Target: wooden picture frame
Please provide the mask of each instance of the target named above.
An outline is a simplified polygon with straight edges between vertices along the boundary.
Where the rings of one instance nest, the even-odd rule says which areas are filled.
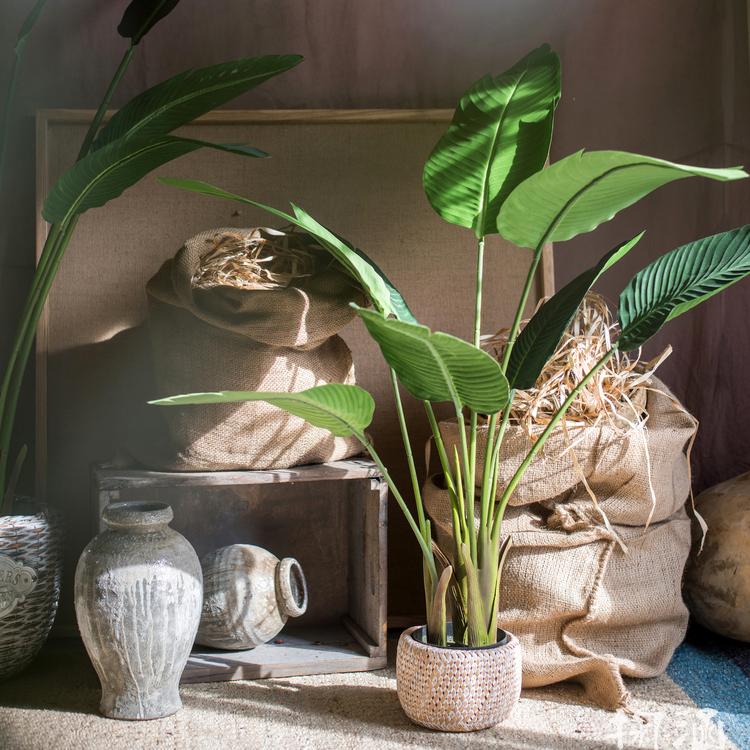
[[[86,497],[91,464],[109,460],[120,441],[114,433],[143,407],[146,415],[146,396],[165,395],[139,391],[129,368],[143,353],[134,337],[146,315],[145,283],[189,236],[211,227],[274,226],[274,218],[258,210],[179,191],[155,180],[160,175],[201,179],[279,208],[293,201],[366,252],[382,267],[408,300],[418,319],[436,329],[470,338],[476,241],[470,231],[444,223],[429,206],[421,185],[423,163],[453,115],[448,109],[420,110],[245,110],[212,112],[179,131],[183,135],[221,142],[248,143],[270,152],[272,159],[245,159],[205,148],[164,166],[106,206],[83,214],[63,261],[38,328],[36,356],[36,456],[38,497],[46,497],[68,516],[69,534],[67,569],[73,571],[78,553],[89,537]],[[407,479],[386,365],[361,325],[355,320],[341,332],[353,353],[359,383],[373,393],[378,407],[371,431],[398,482]],[[37,258],[48,230],[40,209],[51,186],[73,162],[92,111],[48,110],[37,113]],[[509,324],[531,255],[494,235],[487,240],[485,283],[484,330],[489,333]],[[547,248],[526,312],[553,291],[552,254]],[[426,442],[428,429],[420,403],[406,395],[405,408],[415,446]],[[72,621],[72,613],[62,610],[62,620]],[[137,396],[137,409],[124,403]]]

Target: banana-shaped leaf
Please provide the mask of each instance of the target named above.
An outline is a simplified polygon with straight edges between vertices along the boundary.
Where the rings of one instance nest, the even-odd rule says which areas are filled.
[[[507,198],[500,211],[499,228],[503,237],[519,246],[540,250],[544,243],[564,241],[591,230],[614,217],[617,212],[631,205],[655,189],[673,181],[693,176],[700,176],[723,181],[739,179],[749,176],[740,167],[717,169],[694,167],[630,153],[615,151],[579,151],[538,172],[521,183]]]
[[[750,224],[739,228],[688,243],[658,258],[635,275],[622,292],[619,303],[619,316],[621,332],[616,344],[623,350],[631,350],[640,347],[666,322],[682,314],[750,274]]]
[[[489,355],[461,339],[441,332],[433,333],[425,326],[387,318],[380,313],[356,308],[370,334],[379,345],[384,357],[405,387],[417,398],[434,402],[451,401],[459,408],[465,406],[481,414],[493,414],[504,409],[508,401],[508,383],[498,362]]]
[[[372,420],[375,405],[372,397],[368,392],[357,386],[340,384],[330,384],[315,387],[296,393],[228,391],[208,393],[198,393],[173,396],[149,402],[154,405],[167,406],[178,406],[202,404],[219,404],[250,401],[264,401],[305,420],[314,426],[328,430],[336,436],[346,437],[352,435],[361,439]]]
[[[153,138],[163,135],[228,102],[239,95],[271,78],[296,66],[303,58],[298,55],[274,55],[226,62],[196,70],[188,70],[160,83],[137,96],[116,113],[94,141],[93,148],[97,149],[122,137]]]
[[[516,185],[541,168],[547,158],[551,136],[554,109],[560,96],[560,64],[558,56],[544,44],[497,77],[486,76],[473,85],[460,101],[448,130],[440,139],[425,165],[423,179],[425,192],[434,210],[448,222],[472,229],[479,237],[498,232],[497,219],[500,206]]]
[[[362,287],[376,308],[385,315],[394,315],[401,320],[416,322],[404,299],[376,264],[361,251],[316,221],[302,209],[292,204],[294,216],[285,212],[230,192],[201,181],[180,179],[160,178],[161,182],[174,187],[212,197],[240,202],[266,211],[279,218],[304,230],[314,237],[344,268]]]
[[[168,15],[178,4],[180,0],[133,0],[126,9],[118,26],[117,30],[120,35],[131,40],[131,45],[137,45],[156,23]]]
[[[541,306],[524,328],[518,338],[511,353],[506,374],[512,388],[526,389],[532,388],[548,360],[555,350],[586,294],[599,277],[626,254],[643,237],[643,232],[630,240],[621,244],[605,255],[596,266],[584,272],[570,282]]]
[[[203,147],[254,157],[267,157],[266,153],[250,147],[232,144],[215,144],[204,141],[168,136],[156,139],[140,140],[136,142],[121,139],[89,154],[64,173],[54,186],[47,197],[42,212],[45,219],[52,223],[59,222],[92,208],[101,206],[119,195],[155,168],[181,156]]]

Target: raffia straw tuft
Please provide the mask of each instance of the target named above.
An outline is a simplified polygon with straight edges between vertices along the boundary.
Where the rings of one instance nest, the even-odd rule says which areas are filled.
[[[290,227],[283,230],[267,228],[257,228],[247,233],[234,232],[218,234],[206,242],[212,245],[203,258],[192,279],[192,287],[206,289],[223,286],[246,290],[265,290],[288,287],[293,281],[312,275],[315,270],[315,255],[313,251],[317,247],[309,236]]]
[[[608,349],[615,338],[618,327],[604,298],[598,294],[591,292],[585,296],[580,308],[553,355],[545,366],[534,388],[516,392],[510,415],[511,423],[522,425],[532,438],[538,435],[555,415],[569,394]],[[640,351],[634,356],[618,351],[581,392],[568,411],[563,424],[563,429],[594,425],[603,419],[609,419],[614,426],[627,430],[640,420],[645,410],[647,393],[646,383],[671,352],[670,347],[653,360],[645,362],[640,359]],[[499,359],[507,342],[508,329],[503,329],[482,341],[483,348]]]

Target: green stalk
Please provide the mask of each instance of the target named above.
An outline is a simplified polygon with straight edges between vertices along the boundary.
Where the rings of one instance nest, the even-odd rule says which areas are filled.
[[[5,482],[10,450],[11,438],[21,389],[27,365],[35,338],[34,334],[45,305],[48,295],[66,248],[70,241],[76,222],[69,223],[62,235],[58,238],[57,251],[46,267],[38,292],[35,296],[30,312],[18,352],[17,365],[12,372],[7,393],[7,399],[0,428],[0,474],[1,486],[6,490]],[[8,509],[3,508],[1,515]]]
[[[494,520],[492,534],[495,539],[499,538],[500,523],[509,500],[530,464],[566,413],[568,409],[583,389],[595,375],[613,356],[617,347],[616,342],[597,362],[594,366],[576,386],[571,392],[535,443],[511,479],[502,496]]]
[[[473,344],[476,348],[480,348],[481,334],[481,323],[484,261],[485,236],[478,237],[477,250],[474,316],[473,329]],[[472,490],[472,498],[476,479],[477,434],[478,416],[476,412],[471,409],[470,417],[469,458],[469,464],[466,468],[468,475],[468,483]],[[477,545],[475,540],[473,549],[476,550]],[[474,536],[473,525],[472,526],[472,536]]]
[[[88,154],[90,149],[108,109],[115,91],[126,71],[134,54],[136,47],[131,44],[126,50],[111,80],[102,100],[88,129],[77,158],[78,161]]]
[[[401,434],[408,465],[417,512],[419,525],[421,531],[424,537],[426,531],[426,527],[424,509],[422,497],[411,444],[405,417],[401,396],[395,371],[391,368],[390,370],[391,382],[394,395]]]
[[[542,256],[542,251],[548,235],[553,229],[551,227],[534,252],[534,256],[529,268],[521,296],[508,337],[501,364],[503,373],[506,373],[511,353],[516,341],[525,309],[531,289],[535,280],[537,269]]]
[[[419,544],[426,562],[430,576],[436,581],[439,579],[432,551],[431,544],[426,542],[417,523],[390,475],[389,471],[376,451],[373,445],[363,433],[355,433],[355,437],[360,441],[380,470],[390,490],[397,502]]]

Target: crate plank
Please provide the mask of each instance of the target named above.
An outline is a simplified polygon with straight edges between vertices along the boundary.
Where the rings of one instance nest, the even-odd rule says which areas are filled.
[[[256,679],[374,670],[386,667],[386,656],[370,656],[364,653],[354,637],[341,624],[316,628],[297,628],[285,630],[272,642],[247,651],[230,652],[204,648],[194,648],[180,682],[187,683]]]

